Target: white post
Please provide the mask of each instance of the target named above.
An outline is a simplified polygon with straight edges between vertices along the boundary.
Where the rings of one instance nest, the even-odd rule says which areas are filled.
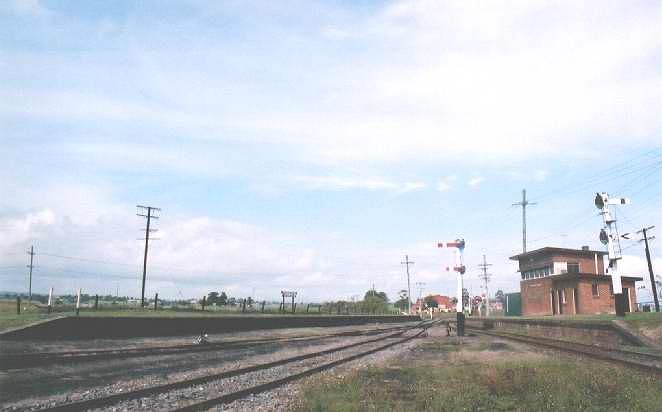
[[[49,315],[52,311],[52,298],[53,288],[52,286],[49,290],[48,304],[48,308],[47,309]]]
[[[463,311],[463,298],[462,294],[463,290],[463,283],[462,276],[459,272],[457,278],[457,299],[456,312],[458,313],[462,313]]]
[[[79,314],[80,306],[81,291],[80,287],[77,291],[76,311],[77,316]]]

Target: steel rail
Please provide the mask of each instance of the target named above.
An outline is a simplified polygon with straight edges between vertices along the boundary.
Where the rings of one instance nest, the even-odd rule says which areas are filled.
[[[658,362],[662,362],[662,357],[651,354],[643,354],[639,352],[605,348],[593,345],[540,337],[527,336],[510,333],[494,332],[470,328],[471,332],[518,341],[525,343],[554,349],[582,355],[593,358],[622,364],[643,370],[647,372],[662,375],[662,367],[657,365],[632,359],[632,357],[642,356],[640,357],[652,358]]]
[[[21,369],[67,362],[87,362],[111,359],[122,359],[134,357],[142,357],[166,355],[182,353],[201,352],[249,347],[272,343],[284,343],[301,341],[305,342],[343,336],[363,336],[405,329],[406,325],[397,327],[372,330],[348,331],[319,335],[301,335],[289,337],[254,339],[240,340],[211,343],[203,345],[192,344],[135,348],[69,351],[70,352],[49,352],[23,353],[0,355],[0,370]]]
[[[408,330],[402,330],[385,336],[381,336],[377,338],[340,346],[324,350],[282,359],[262,364],[255,365],[227,371],[205,376],[150,387],[107,396],[69,403],[42,409],[38,411],[58,412],[65,411],[80,411],[112,405],[122,401],[143,398],[153,395],[202,384],[217,380],[224,379],[279,366],[294,362],[313,358],[364,345],[399,336],[405,333]],[[417,326],[408,327],[409,330],[421,327],[427,330],[427,326]]]
[[[176,409],[172,412],[186,412],[206,410],[218,405],[226,404],[253,394],[264,392],[305,377],[313,375],[332,368],[341,364],[346,363],[409,341],[421,335],[428,328],[425,327],[416,334],[387,344],[340,359],[307,369],[301,372],[296,373],[271,381],[233,392],[217,397]]]
[[[566,341],[546,337],[530,336],[509,332],[502,331],[500,332],[492,332],[504,335],[519,337],[522,336],[527,337],[531,337],[552,342],[570,343],[574,345],[582,347],[588,350],[592,350],[596,349],[609,351],[611,353],[617,353],[622,355],[632,357],[639,357],[649,361],[655,361],[662,362],[662,354],[649,353],[623,349],[621,348],[596,345],[578,342]],[[469,328],[473,331],[480,331],[480,329]]]

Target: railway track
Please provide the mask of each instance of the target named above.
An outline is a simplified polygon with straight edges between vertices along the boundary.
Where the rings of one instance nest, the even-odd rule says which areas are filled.
[[[402,330],[408,326],[399,326],[397,327],[369,330],[349,331],[319,335],[302,335],[289,337],[240,340],[210,343],[202,345],[198,344],[173,345],[169,346],[156,346],[141,348],[128,348],[50,352],[23,353],[0,355],[0,370],[19,369],[51,365],[61,363],[78,363],[112,359],[115,360],[136,357],[143,357],[186,353],[214,351],[249,347],[273,343],[306,342],[336,337],[351,336],[361,336],[372,335],[389,331]]]
[[[389,348],[409,341],[423,334],[434,323],[425,323],[414,326],[406,327],[401,330],[389,333],[383,331],[381,336],[319,351],[259,364],[213,374],[116,394],[112,395],[59,405],[39,410],[44,412],[79,411],[108,407],[122,402],[150,398],[184,389],[212,383],[223,384],[224,380],[229,380],[233,378],[286,365],[291,365],[311,360],[322,362],[292,373],[285,372],[277,378],[268,380],[258,384],[252,385],[198,402],[194,401],[176,410],[181,411],[206,410],[216,405],[227,403],[243,398],[249,395],[266,391],[296,380]],[[333,360],[324,360],[330,355],[348,351],[352,353]],[[365,346],[367,347],[357,352],[352,351]],[[300,368],[301,364],[295,367]]]
[[[489,331],[471,328],[465,329],[474,333],[513,340],[537,346],[549,348],[582,355],[593,358],[621,364],[636,368],[652,373],[662,375],[662,355],[653,354],[615,348],[610,348],[587,344],[534,336],[526,336],[514,333]]]

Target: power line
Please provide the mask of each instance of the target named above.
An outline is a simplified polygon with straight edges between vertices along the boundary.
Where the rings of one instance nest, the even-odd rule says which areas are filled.
[[[601,171],[595,174],[593,178],[584,179],[580,185],[573,185],[574,189],[570,191],[567,190],[567,185],[548,191],[540,196],[533,199],[537,201],[556,195],[560,193],[569,194],[574,193],[607,181],[618,179],[641,170],[642,165],[658,164],[662,155],[660,148],[656,148],[623,161]]]

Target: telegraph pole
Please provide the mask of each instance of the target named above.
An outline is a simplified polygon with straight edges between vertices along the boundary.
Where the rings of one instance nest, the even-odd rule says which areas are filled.
[[[659,300],[658,298],[654,275],[652,266],[650,253],[649,248],[648,241],[655,239],[655,236],[649,237],[646,232],[655,228],[655,226],[651,226],[640,229],[642,230],[635,232],[642,235],[642,239],[638,242],[645,242],[645,250],[651,282],[652,293],[654,298],[655,308],[656,312],[660,312]]]
[[[408,255],[406,255],[406,258],[404,262],[401,262],[401,264],[406,264],[407,282],[408,287],[407,288],[408,294],[407,298],[408,302],[408,313],[411,314],[411,299],[410,280],[409,265],[412,265],[416,262],[410,261],[409,262]]]
[[[484,280],[486,295],[486,316],[490,316],[489,297],[489,292],[488,285],[490,278],[491,274],[487,273],[487,268],[493,264],[488,264],[486,261],[486,256],[487,255],[483,254],[483,263],[478,265],[479,268],[483,270],[482,279]]]
[[[32,281],[33,263],[33,259],[35,254],[34,251],[34,247],[32,244],[30,249],[31,250],[26,253],[30,256],[30,262],[27,266],[29,269],[29,291],[28,289],[29,300],[31,303],[31,295],[32,297],[31,289]]]
[[[522,202],[513,203],[513,206],[522,206],[522,223],[523,221],[522,230],[522,245],[523,253],[526,253],[526,207],[529,205],[535,205],[538,203],[532,202],[528,202],[526,198],[526,189],[522,189]]]
[[[151,219],[157,219],[160,217],[158,215],[161,209],[159,208],[148,206],[137,205],[137,216],[146,217],[145,241],[142,282],[141,303],[141,307],[144,307],[145,295],[145,286],[146,276],[147,260],[149,241],[150,232],[155,232],[157,229],[150,229]]]

